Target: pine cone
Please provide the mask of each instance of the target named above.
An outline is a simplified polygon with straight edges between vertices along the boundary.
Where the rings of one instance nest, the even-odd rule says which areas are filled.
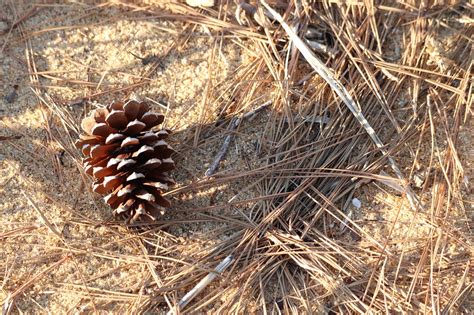
[[[150,129],[162,123],[164,119],[163,115],[150,112],[148,103],[129,100],[124,102],[115,102],[105,108],[100,108],[92,111],[87,117],[82,120],[81,127],[85,132],[76,143],[76,147],[81,149],[86,158],[82,160],[85,172],[94,177],[93,191],[102,194],[108,194],[104,199],[114,210],[114,214],[125,219],[128,224],[139,220],[147,222],[154,220],[170,206],[170,202],[161,195],[175,182],[165,173],[175,168],[174,162],[170,157],[174,151],[163,139],[168,136],[168,131],[163,129],[156,131]]]

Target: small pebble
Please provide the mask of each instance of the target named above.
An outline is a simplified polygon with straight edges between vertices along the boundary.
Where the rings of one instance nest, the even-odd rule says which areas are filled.
[[[362,208],[361,207],[361,201],[359,199],[355,198],[353,198],[352,201],[353,206],[358,209]]]

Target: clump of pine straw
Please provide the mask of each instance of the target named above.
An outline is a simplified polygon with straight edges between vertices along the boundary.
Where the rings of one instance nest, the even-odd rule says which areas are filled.
[[[449,221],[451,211],[465,212],[459,188],[464,174],[454,146],[459,128],[468,116],[471,93],[469,48],[451,57],[455,64],[448,76],[429,64],[423,51],[429,39],[438,36],[441,26],[425,12],[399,5],[374,7],[360,4],[351,6],[335,3],[301,7],[296,0],[290,3],[284,13],[285,21],[301,34],[311,24],[326,28],[334,39],[338,57],[326,60],[326,65],[349,92],[385,146],[377,149],[367,131],[344,105],[331,87],[310,69],[281,28],[266,32],[266,43],[257,38],[249,38],[261,59],[245,69],[228,85],[235,87],[245,82],[246,89],[233,89],[230,98],[235,100],[233,115],[245,110],[249,100],[273,90],[274,112],[265,127],[263,138],[270,146],[263,157],[264,166],[247,172],[232,170],[220,173],[215,181],[224,182],[251,175],[259,197],[253,200],[250,212],[234,219],[241,225],[232,237],[218,245],[200,260],[199,264],[210,267],[231,253],[236,260],[232,269],[217,286],[188,309],[198,311],[224,297],[220,310],[249,310],[253,308],[298,313],[330,311],[359,313],[383,311],[416,312],[444,312],[460,307],[472,287],[467,276],[471,260],[465,259],[450,263],[459,266],[460,279],[454,291],[440,290],[444,271],[440,264],[449,243],[468,245],[466,237],[452,232],[454,222]],[[425,236],[415,239],[410,249],[402,245],[417,227],[409,226],[402,238],[396,239],[391,235],[397,221],[387,224],[386,235],[374,236],[347,215],[346,209],[354,190],[368,181],[383,182],[398,180],[378,175],[400,151],[407,150],[413,154],[415,166],[420,142],[432,138],[430,167],[436,183],[417,194],[420,198],[430,188],[432,199],[419,204],[394,205],[393,211],[408,211],[414,217],[420,217],[429,228]],[[434,168],[436,152],[435,132],[442,127],[447,140],[452,143],[443,155],[439,155],[439,168]],[[387,45],[403,45],[407,48],[394,62],[385,61]],[[179,276],[167,284],[176,286],[196,274],[194,267],[182,269]],[[404,193],[409,186],[410,174],[399,183]],[[412,98],[410,107],[400,108],[399,101],[405,98]],[[467,48],[472,42],[459,32],[458,37]],[[321,117],[329,117],[327,124],[312,122]],[[400,43],[393,36],[396,29],[401,30]],[[352,240],[346,236],[351,233],[357,235]],[[440,15],[440,11],[433,9],[432,15]],[[411,96],[404,94],[408,88]],[[201,185],[211,185],[205,180]],[[303,121],[298,117],[310,117]],[[207,24],[201,20],[195,23]]]
[[[398,2],[379,6],[361,2],[350,4],[332,0],[310,5],[293,0],[287,5],[275,6],[276,1],[267,1],[301,39],[310,26],[324,31],[333,55],[317,53],[332,77],[344,87],[365,119],[365,127],[345,104],[336,90],[314,71],[277,21],[264,29],[248,16],[248,26],[236,24],[234,3],[225,3],[214,9],[193,9],[181,4],[170,4],[160,7],[113,3],[105,5],[136,14],[133,18],[162,18],[184,22],[186,32],[202,26],[216,39],[209,62],[211,70],[224,36],[233,35],[233,40],[255,57],[251,62],[240,66],[230,78],[221,82],[210,79],[201,104],[203,113],[213,110],[221,122],[228,123],[269,101],[268,118],[255,136],[256,148],[247,169],[222,169],[211,178],[204,176],[169,193],[182,216],[158,223],[155,228],[131,232],[129,236],[142,254],[130,260],[144,265],[140,294],[98,292],[82,287],[82,298],[96,301],[109,297],[131,305],[129,309],[142,312],[163,308],[175,309],[181,297],[230,254],[234,260],[228,269],[182,310],[192,313],[208,310],[241,313],[260,311],[291,313],[340,313],[413,312],[434,313],[463,312],[469,309],[466,300],[472,288],[471,226],[458,222],[459,218],[471,219],[463,190],[465,175],[458,151],[459,131],[471,116],[472,88],[472,26],[454,28],[444,22],[471,8],[467,5],[422,7],[418,2]],[[162,229],[172,226],[186,226],[204,220],[215,222],[216,230],[230,235],[184,257],[176,254],[186,252],[186,246]],[[246,183],[245,190],[227,202],[220,201],[213,205],[184,209],[179,204],[186,194],[197,194],[212,187],[231,186],[237,180]],[[370,207],[377,193],[393,195],[398,204],[385,204],[395,220],[378,220],[381,233],[374,233],[361,212]],[[55,103],[42,89],[37,75],[30,76],[39,99],[62,123],[65,131],[77,131],[72,113]],[[449,71],[430,57],[430,44],[448,30],[458,44],[449,52]],[[202,124],[194,128],[190,146],[198,147],[205,135],[226,134],[226,124],[217,126],[203,116]],[[414,175],[422,162],[426,176],[422,186],[414,191]],[[65,132],[58,140],[67,152],[77,157],[71,146],[73,139]],[[353,209],[351,199],[364,193],[369,194],[361,209]],[[28,47],[30,73],[36,73],[32,49]],[[154,71],[148,71],[136,84],[145,86]],[[371,127],[383,146],[375,144],[366,126]],[[458,255],[447,254],[452,246],[463,248]],[[222,209],[236,209],[233,216],[220,215]],[[185,43],[187,34],[183,31],[177,44]],[[410,224],[399,223],[401,216],[409,217]],[[401,170],[398,175],[390,169],[394,163]],[[159,270],[154,267],[163,260],[167,265]],[[407,191],[418,201],[410,204]],[[176,150],[186,150],[177,143]]]

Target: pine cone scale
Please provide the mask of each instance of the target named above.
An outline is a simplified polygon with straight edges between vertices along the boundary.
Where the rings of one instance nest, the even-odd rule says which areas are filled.
[[[111,127],[104,122],[102,123],[97,123],[92,129],[92,135],[102,137],[104,138],[108,136],[109,134],[117,132],[117,130]]]
[[[129,120],[128,120],[126,115],[124,111],[118,110],[114,110],[107,115],[105,119],[108,125],[118,130],[120,130],[124,129],[127,125]]]
[[[128,123],[126,127],[123,132],[127,135],[133,135],[137,134],[142,131],[145,130],[146,126],[146,124],[136,119]]]
[[[122,134],[118,133],[113,133],[106,137],[105,144],[109,144],[117,142],[124,139],[126,136]]]

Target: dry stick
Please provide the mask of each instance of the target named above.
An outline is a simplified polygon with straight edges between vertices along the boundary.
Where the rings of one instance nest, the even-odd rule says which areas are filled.
[[[405,177],[400,170],[395,161],[388,153],[380,139],[368,122],[359,108],[345,87],[336,79],[332,73],[314,54],[283,19],[281,15],[274,10],[263,0],[261,2],[272,15],[274,19],[280,23],[285,31],[306,60],[313,68],[330,86],[342,100],[366,131],[372,140],[382,153],[388,160],[393,170],[399,179],[406,183]],[[420,205],[419,201],[412,189],[407,184],[403,186],[405,192],[413,210],[417,210]]]
[[[208,169],[206,170],[205,175],[207,177],[212,176],[217,170],[221,161],[222,161],[226,154],[228,150],[230,144],[235,135],[233,132],[240,124],[243,119],[251,117],[259,111],[270,105],[272,102],[271,100],[264,103],[258,107],[254,110],[247,113],[238,118],[233,118],[229,127],[228,130],[230,134],[226,136],[221,148],[217,154],[215,158]]]
[[[19,139],[23,136],[18,135],[16,136],[0,136],[0,141],[4,141],[13,140]]]
[[[217,170],[220,163],[225,156],[229,147],[230,143],[234,137],[235,136],[233,132],[239,125],[242,119],[238,118],[233,118],[229,127],[228,130],[230,133],[226,136],[221,148],[216,156],[216,157],[211,164],[211,165],[206,171],[204,175],[208,177],[213,175]]]
[[[222,273],[233,261],[232,255],[228,255],[221,263],[219,263],[217,267],[205,277],[191,290],[180,300],[177,307],[178,311],[183,308],[197,295],[213,281],[217,276],[217,275]],[[172,315],[174,310],[170,310],[166,315]]]

